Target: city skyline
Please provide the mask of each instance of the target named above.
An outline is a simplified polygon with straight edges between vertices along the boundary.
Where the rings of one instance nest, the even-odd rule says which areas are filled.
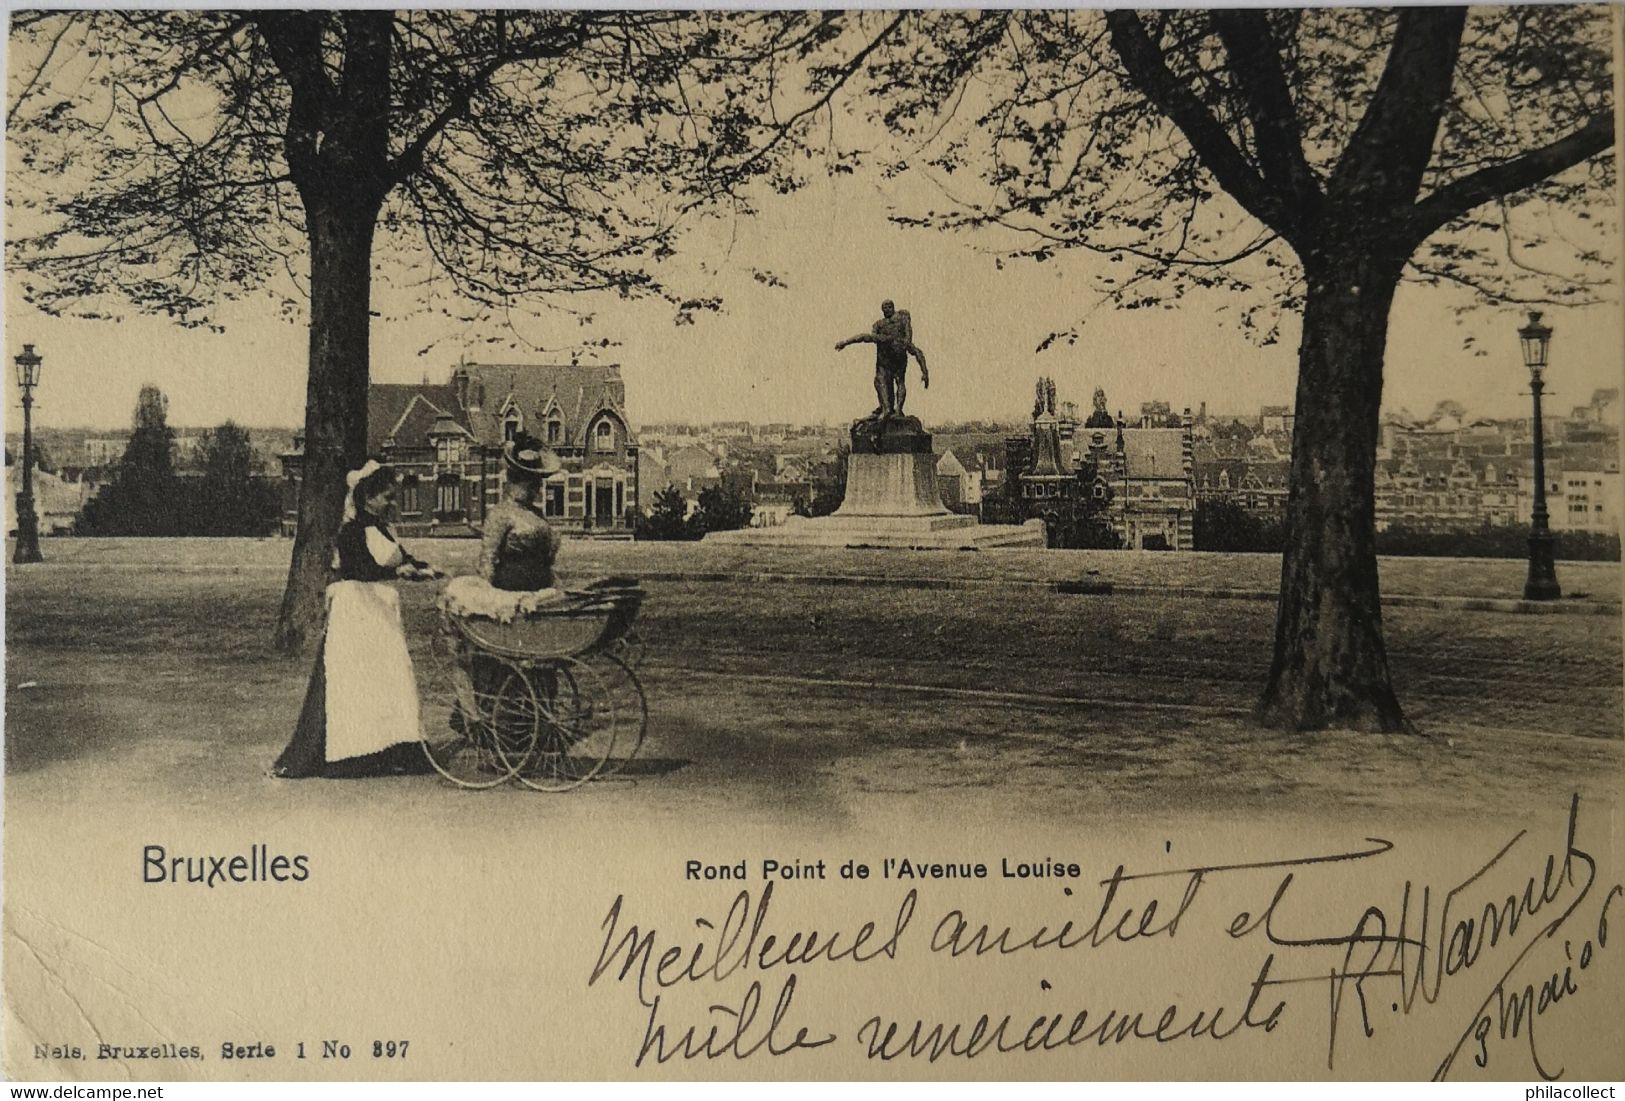
[[[513,319],[517,339],[491,326],[468,329],[417,307],[421,292],[395,285],[382,265],[375,292],[371,377],[379,383],[442,379],[462,356],[476,362],[557,362],[588,341],[620,341],[615,346],[584,349],[583,362],[619,362],[627,381],[629,413],[634,421],[844,423],[866,412],[861,398],[871,364],[861,350],[833,351],[834,341],[867,328],[885,297],[908,309],[933,368],[931,390],[911,384],[910,409],[931,422],[1020,419],[1034,378],[1045,374],[1081,406],[1100,385],[1117,412],[1150,400],[1238,409],[1294,403],[1298,320],[1287,314],[1277,343],[1259,347],[1240,330],[1231,296],[1188,296],[1163,309],[1122,310],[1098,303],[1089,281],[1109,260],[1070,252],[1044,263],[997,261],[987,235],[925,232],[892,225],[887,214],[926,203],[922,180],[882,181],[839,176],[763,205],[756,216],[703,221],[689,236],[691,247],[674,262],[692,273],[673,280],[701,296],[722,296],[725,310],[676,326],[666,302],[579,299],[565,305],[596,312],[588,326],[569,314]],[[151,382],[166,391],[174,423],[302,424],[308,335],[302,314],[284,321],[270,292],[222,308],[223,333],[183,328],[166,319],[131,315],[118,322],[47,317],[25,304],[16,272],[7,280],[7,357],[30,341],[45,358],[35,422],[46,427],[116,427],[127,424],[138,386]],[[1475,415],[1516,417],[1527,401],[1527,374],[1519,359],[1515,331],[1525,314],[1517,307],[1481,307],[1459,315],[1466,298],[1448,288],[1402,285],[1390,326],[1384,408],[1423,410],[1470,393]],[[1560,404],[1583,404],[1594,389],[1620,385],[1625,326],[1613,303],[1546,310],[1556,332],[1549,392]],[[1088,315],[1078,343],[1034,351],[1044,337]],[[17,417],[15,386],[7,371],[7,429]]]

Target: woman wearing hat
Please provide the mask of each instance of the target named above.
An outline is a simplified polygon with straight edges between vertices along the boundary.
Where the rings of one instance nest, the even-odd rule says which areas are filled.
[[[506,484],[502,500],[490,510],[485,520],[481,551],[477,567],[479,575],[499,590],[534,591],[554,586],[554,565],[561,539],[544,518],[536,503],[544,480],[563,469],[558,456],[533,437],[521,434],[504,447]]]
[[[338,580],[327,587],[327,621],[304,704],[292,739],[272,770],[277,777],[362,777],[423,770],[427,764],[420,747],[417,687],[400,620],[398,595],[389,581],[439,578],[445,575],[405,551],[395,538],[387,519],[393,507],[397,476],[392,469],[373,460],[349,474],[343,522],[334,545]]]

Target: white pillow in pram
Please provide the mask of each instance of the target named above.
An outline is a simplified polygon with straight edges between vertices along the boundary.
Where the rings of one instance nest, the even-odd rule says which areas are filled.
[[[495,620],[504,623],[562,601],[566,598],[561,589],[547,588],[534,591],[514,591],[498,589],[476,574],[455,577],[447,584],[438,601],[441,610],[454,615]]]

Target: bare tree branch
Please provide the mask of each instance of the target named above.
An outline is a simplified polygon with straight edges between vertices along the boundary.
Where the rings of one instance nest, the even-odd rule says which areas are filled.
[[[1286,196],[1274,190],[1247,161],[1209,109],[1170,71],[1163,53],[1151,38],[1137,13],[1126,11],[1108,11],[1105,17],[1111,33],[1111,41],[1135,85],[1176,124],[1217,180],[1246,210],[1290,242],[1296,244],[1295,221]]]
[[[1466,18],[1466,8],[1404,8],[1397,15],[1394,36],[1380,80],[1357,129],[1332,174],[1327,192],[1338,201],[1351,204],[1367,217],[1415,194],[1431,157],[1440,120],[1447,105]]]
[[[1292,196],[1290,215],[1298,222],[1313,221],[1318,215],[1323,191],[1304,155],[1299,123],[1282,67],[1281,56],[1266,14],[1258,9],[1219,9],[1210,14],[1219,36],[1231,58],[1231,67],[1243,91],[1265,179],[1276,189]]]
[[[1582,128],[1556,141],[1497,164],[1493,164],[1443,186],[1412,206],[1405,219],[1405,227],[1411,239],[1418,243],[1443,226],[1486,202],[1525,189],[1586,161],[1612,147],[1614,140],[1614,123],[1611,115],[1596,115]]]

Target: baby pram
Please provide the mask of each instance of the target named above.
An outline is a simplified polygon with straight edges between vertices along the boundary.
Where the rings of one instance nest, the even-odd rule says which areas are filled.
[[[510,780],[536,790],[562,791],[619,771],[637,754],[647,730],[647,702],[635,669],[640,657],[633,628],[644,594],[636,579],[608,578],[577,589],[518,594],[492,590],[475,578],[457,578],[440,598],[440,622],[428,649],[423,714],[423,746],[436,771],[461,787],[489,788]]]

